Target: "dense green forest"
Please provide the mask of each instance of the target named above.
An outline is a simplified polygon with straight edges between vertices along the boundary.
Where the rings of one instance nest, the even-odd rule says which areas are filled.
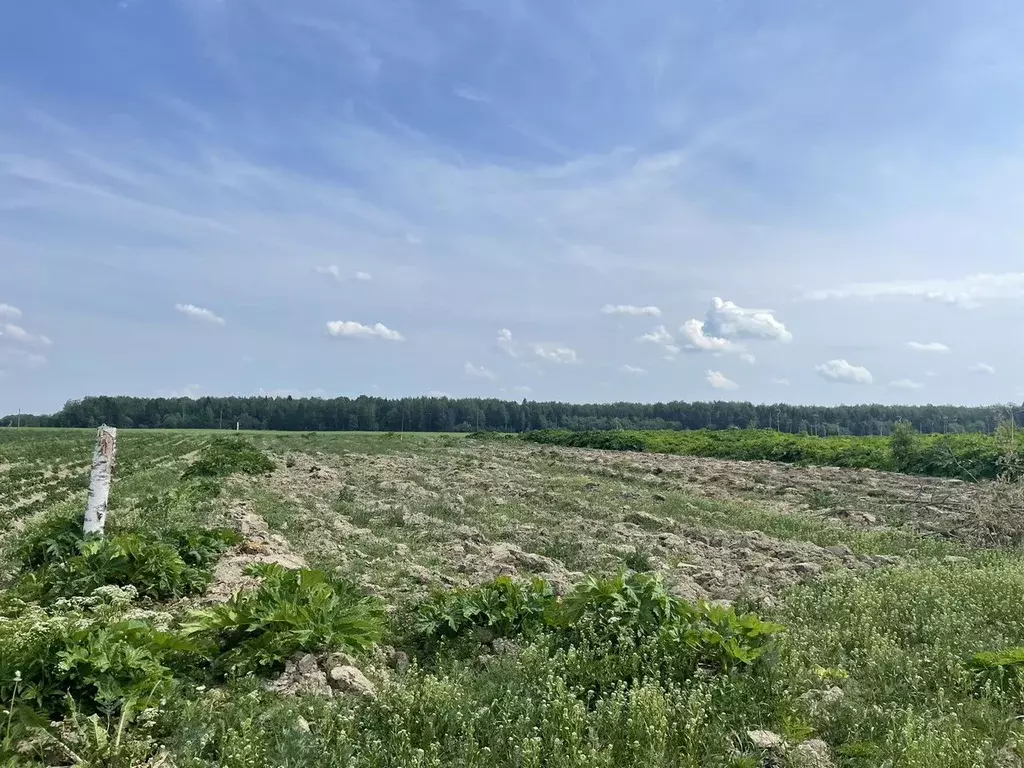
[[[845,405],[832,407],[751,404],[746,402],[701,402],[578,404],[555,402],[502,401],[497,399],[426,397],[388,399],[365,396],[335,399],[263,397],[145,398],[98,396],[70,401],[56,414],[7,416],[0,421],[5,426],[93,427],[101,423],[124,428],[186,428],[317,431],[357,430],[366,431],[522,431],[540,429],[597,430],[616,429],[697,429],[762,428],[797,434],[842,435],[887,435],[898,421],[907,421],[922,433],[992,432],[1008,415],[1007,407]],[[1018,425],[1024,426],[1024,413],[1015,415]]]

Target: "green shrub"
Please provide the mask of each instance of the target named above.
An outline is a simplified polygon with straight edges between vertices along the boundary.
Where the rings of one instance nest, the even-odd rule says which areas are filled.
[[[63,511],[57,514],[47,515],[27,527],[12,549],[12,558],[25,570],[37,569],[52,563],[63,561],[77,554],[83,539],[83,518],[81,514]]]
[[[62,559],[50,559],[40,567],[26,572],[18,585],[18,591],[23,595],[47,602],[63,597],[87,595],[97,588],[106,585],[135,587],[141,596],[156,600],[175,598],[202,592],[210,582],[213,566],[220,554],[240,539],[235,532],[228,530],[212,531],[178,531],[165,540],[144,534],[124,533],[105,537],[91,536],[83,538],[79,531],[74,553],[62,548],[59,553]]]
[[[275,564],[252,564],[246,572],[262,578],[259,588],[238,592],[226,603],[193,612],[183,630],[187,636],[206,643],[213,660],[214,671],[219,674],[267,673],[283,666],[284,662],[298,652],[315,652],[325,650],[365,650],[379,640],[383,631],[383,609],[378,600],[364,596],[354,584],[317,570],[287,569]]]
[[[874,437],[821,437],[780,433],[768,430],[752,429],[675,431],[671,430],[629,431],[618,430],[574,432],[567,430],[540,430],[523,433],[522,439],[543,444],[615,450],[632,450],[742,460],[766,460],[806,465],[898,470],[906,473],[973,480],[992,478],[1002,475],[1014,477],[1024,473],[1018,466],[1017,452],[1016,441],[978,434],[918,435],[908,426],[899,427],[892,438]]]
[[[416,629],[429,645],[445,639],[452,639],[470,632],[486,639],[534,634],[545,626],[545,613],[555,602],[553,590],[543,579],[536,579],[528,584],[519,583],[506,576],[500,576],[492,582],[475,587],[435,593],[430,600],[418,606],[415,619]]]
[[[416,608],[416,629],[431,648],[441,641],[461,638],[478,642],[503,637],[536,638],[546,634],[557,648],[573,651],[583,667],[590,670],[602,658],[612,659],[599,665],[607,670],[623,652],[637,659],[655,654],[662,662],[691,670],[699,663],[727,671],[756,662],[768,648],[772,637],[783,627],[760,620],[757,616],[737,614],[733,609],[704,603],[693,605],[671,594],[658,574],[621,572],[613,576],[587,578],[560,601],[542,578],[525,585],[504,576],[478,587],[439,593]],[[647,649],[637,657],[638,647]]]
[[[153,620],[133,617],[130,608],[137,594],[133,588],[104,587],[95,591],[92,596],[66,601],[49,608],[16,600],[8,600],[0,609],[0,696],[4,702],[36,708],[49,715],[59,714],[69,694],[80,709],[110,713],[116,711],[127,701],[144,702],[164,696],[173,684],[172,664],[196,650],[193,646],[154,624]]]
[[[238,472],[253,475],[263,474],[275,470],[275,463],[243,436],[229,438],[214,438],[202,451],[199,457],[182,473],[182,479],[209,478],[222,478]]]
[[[976,672],[978,680],[982,685],[991,682],[1004,689],[1012,691],[1017,695],[1024,691],[1024,647],[1013,647],[997,651],[989,651],[976,653],[971,657],[969,665]]]

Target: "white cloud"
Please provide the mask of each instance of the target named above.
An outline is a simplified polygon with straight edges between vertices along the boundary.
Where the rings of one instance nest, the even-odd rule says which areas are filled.
[[[775,318],[773,310],[743,308],[730,301],[725,301],[718,297],[714,297],[706,315],[705,322],[703,327],[709,337],[730,338],[728,337],[774,340],[788,342],[792,340],[792,334],[783,324]]]
[[[829,381],[856,384],[871,384],[873,380],[871,373],[864,367],[853,365],[843,359],[834,359],[814,367],[821,377]]]
[[[619,314],[635,316],[647,316],[660,317],[662,313],[659,307],[651,306],[617,305],[607,304],[602,307],[601,312],[604,314]]]
[[[708,352],[728,352],[741,353],[745,351],[743,346],[728,339],[707,335],[704,330],[705,323],[695,319],[690,319],[679,329],[687,341],[683,346],[687,351]]]
[[[482,378],[493,380],[497,377],[493,372],[482,366],[477,366],[468,361],[464,365],[463,369],[466,374],[473,377]]]
[[[193,318],[206,322],[219,325],[225,325],[225,320],[210,310],[196,306],[192,304],[179,304],[175,304],[175,309],[179,312]]]
[[[783,386],[789,386],[790,382],[787,378],[772,378],[771,383],[776,385]]]
[[[7,365],[18,367],[25,367],[29,368],[38,366],[46,363],[46,358],[44,355],[18,347],[0,344],[0,363]]]
[[[519,356],[519,351],[516,343],[513,339],[512,333],[509,329],[503,328],[498,331],[497,342],[499,348],[511,357],[515,358]]]
[[[923,384],[909,379],[903,378],[905,379],[896,380],[889,383],[888,386],[892,388],[908,390],[917,390],[925,388]]]
[[[372,339],[377,338],[388,341],[405,341],[404,335],[395,330],[390,329],[381,323],[377,323],[372,326],[365,325],[354,321],[333,321],[327,323],[327,330],[330,335],[335,337]]]
[[[734,390],[738,388],[738,384],[727,378],[722,372],[711,370],[707,370],[705,376],[706,380],[713,388],[721,390]]]
[[[938,375],[935,371],[929,370],[924,372],[924,376],[929,378],[934,377]]]
[[[757,361],[754,355],[748,352],[744,352],[740,354],[740,359],[748,363],[753,364]]]
[[[856,299],[901,298],[929,300],[973,309],[989,301],[1024,299],[1024,272],[996,274],[984,273],[969,275],[954,279],[933,279],[914,281],[868,282],[853,283],[833,289],[815,290],[806,293],[804,298],[818,301],[832,299]]]
[[[635,366],[628,364],[624,364],[619,366],[618,370],[623,373],[638,375],[645,375],[647,372],[647,370],[641,367]]]
[[[0,325],[0,338],[9,341],[31,346],[49,346],[53,343],[47,336],[39,334],[34,334],[29,332],[22,327],[11,323]]]
[[[318,266],[314,268],[314,271],[319,274],[331,276],[335,280],[339,281],[343,280],[341,269],[338,265],[327,265],[325,266]]]
[[[373,278],[371,274],[367,272],[363,271],[357,271],[355,274],[355,278],[360,281],[371,281]]]
[[[653,343],[661,345],[673,345],[674,340],[673,336],[669,333],[664,325],[659,325],[650,332],[637,338],[637,341],[643,343]]]
[[[995,368],[988,364],[981,362],[977,362],[967,367],[968,372],[990,375],[995,374]]]
[[[917,351],[937,353],[946,353],[950,352],[950,348],[945,344],[938,342],[927,342],[925,343],[913,341],[907,342],[907,347]]]
[[[19,318],[22,314],[21,310],[14,306],[2,303],[0,303],[0,317]]]
[[[513,391],[524,395],[532,394],[532,390],[529,386],[524,385],[513,387]]]
[[[549,362],[560,364],[567,364],[576,363],[578,360],[576,351],[570,348],[544,343],[538,343],[533,345],[533,351],[536,356]]]

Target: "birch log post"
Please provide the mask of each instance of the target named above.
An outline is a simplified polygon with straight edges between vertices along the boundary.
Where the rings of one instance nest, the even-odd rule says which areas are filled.
[[[101,425],[98,430],[92,465],[90,487],[84,523],[84,531],[86,535],[94,533],[103,534],[105,526],[110,489],[115,463],[117,428]]]

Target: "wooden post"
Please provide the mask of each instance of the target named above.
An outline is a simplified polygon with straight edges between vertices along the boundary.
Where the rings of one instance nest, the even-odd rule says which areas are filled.
[[[105,526],[110,488],[114,470],[116,450],[116,428],[103,425],[97,430],[97,438],[92,465],[90,487],[84,523],[84,531],[86,535],[94,533],[103,534]]]

